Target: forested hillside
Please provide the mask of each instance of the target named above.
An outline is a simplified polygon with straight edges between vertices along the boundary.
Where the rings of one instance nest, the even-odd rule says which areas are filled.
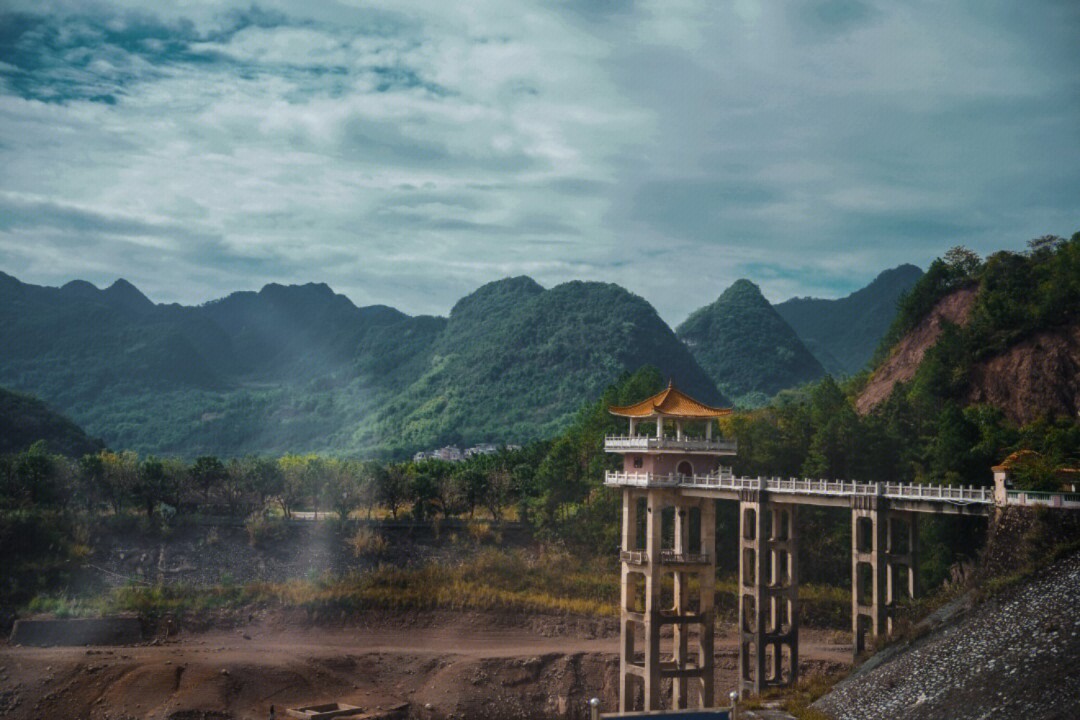
[[[449,318],[411,317],[385,305],[359,308],[324,285],[268,285],[258,292],[239,292],[199,307],[156,305],[122,279],[103,291],[79,280],[58,288],[32,286],[0,273],[0,383],[42,397],[114,447],[192,457],[208,453],[225,456],[303,451],[402,455],[447,443],[518,442],[551,435],[565,423],[584,399],[593,397],[623,372],[651,363],[702,397],[721,403],[723,397],[647,302],[614,285],[574,282],[546,290],[528,278],[514,278],[487,285],[459,302]]]
[[[907,264],[882,272],[867,286],[841,299],[793,298],[773,306],[829,373],[837,377],[853,375],[866,367],[896,315],[898,303],[903,295],[911,289],[923,274],[917,266]]]
[[[677,330],[678,335],[721,390],[743,405],[756,406],[763,404],[778,391],[800,385],[824,376],[825,370],[806,348],[792,329],[762,295],[759,288],[748,280],[738,280],[713,303],[694,312]]]
[[[990,468],[1016,449],[1034,449],[1039,459],[1019,474],[1022,483],[1032,489],[1057,487],[1053,468],[1080,466],[1080,425],[1076,418],[1075,371],[1055,371],[1032,378],[1003,377],[1001,382],[1057,396],[1061,403],[1038,402],[1033,418],[1011,417],[1007,408],[980,400],[973,390],[993,362],[1041,336],[1074,333],[1080,301],[1080,233],[1069,239],[1039,238],[1026,253],[999,252],[984,260],[966,249],[956,248],[934,263],[901,303],[899,313],[876,360],[883,369],[899,344],[929,316],[942,299],[958,291],[974,292],[974,303],[964,327],[944,320],[940,334],[921,356],[908,381],[899,383],[871,411],[859,414],[854,403],[871,380],[865,374],[840,386],[828,378],[804,391],[783,393],[769,408],[731,418],[728,430],[740,440],[737,468],[746,473],[960,484],[989,485],[992,479]]]
[[[102,443],[87,436],[81,428],[69,419],[55,412],[38,399],[0,388],[0,455],[23,452],[37,442],[44,441],[49,451],[72,457],[77,457],[100,450]]]

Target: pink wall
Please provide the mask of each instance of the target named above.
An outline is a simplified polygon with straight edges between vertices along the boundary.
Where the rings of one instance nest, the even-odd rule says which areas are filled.
[[[670,453],[652,454],[629,453],[624,456],[624,471],[631,472],[650,473],[664,475],[676,472],[679,462],[688,461],[693,469],[693,474],[703,475],[715,470],[719,465],[719,458],[702,455],[691,455]],[[641,458],[641,467],[635,467],[635,458]]]

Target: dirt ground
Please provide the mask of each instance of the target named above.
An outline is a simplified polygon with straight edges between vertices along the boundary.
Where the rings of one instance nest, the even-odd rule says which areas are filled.
[[[32,648],[0,644],[0,716],[16,720],[46,718],[205,720],[266,719],[273,704],[280,719],[285,709],[337,701],[363,707],[368,717],[503,719],[518,718],[586,717],[587,699],[600,696],[604,709],[615,709],[618,668],[618,637],[604,623],[555,617],[522,621],[479,614],[444,614],[377,619],[340,628],[300,627],[279,618],[256,618],[232,630],[182,631],[172,638],[134,646]],[[836,633],[803,629],[801,636],[801,672],[806,675],[848,664],[851,645],[832,644]],[[717,693],[734,688],[736,677],[736,636],[733,627],[716,638]]]

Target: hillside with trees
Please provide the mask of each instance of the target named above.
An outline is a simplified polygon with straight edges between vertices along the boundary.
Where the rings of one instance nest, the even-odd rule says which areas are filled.
[[[911,289],[924,273],[914,265],[906,264],[882,272],[867,286],[845,297],[833,300],[813,298],[793,298],[775,305],[776,310],[830,374],[837,377],[854,375],[866,367],[893,321],[901,297]]]
[[[796,334],[764,297],[756,285],[745,279],[734,283],[713,303],[697,310],[677,328],[678,337],[683,341],[720,389],[744,406],[760,406],[780,390],[794,387],[822,377],[826,371],[802,343]]]
[[[32,397],[0,388],[0,455],[17,453],[27,450],[36,443],[43,442],[51,451],[70,457],[77,457],[103,449],[101,441],[91,438],[74,422],[49,408],[44,402]]]
[[[58,288],[38,287],[0,273],[0,372],[0,383],[41,397],[114,447],[182,456],[344,452],[399,456],[448,443],[521,442],[551,435],[567,423],[583,399],[594,396],[621,374],[651,363],[703,397],[722,401],[714,385],[648,303],[615,285],[574,282],[546,290],[528,278],[512,278],[485,286],[459,302],[449,318],[411,317],[385,305],[359,308],[324,285],[268,285],[258,292],[239,292],[199,307],[156,305],[122,279],[103,291],[79,280]]]

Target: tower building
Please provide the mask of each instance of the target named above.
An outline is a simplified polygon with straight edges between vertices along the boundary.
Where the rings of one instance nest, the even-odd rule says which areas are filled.
[[[705,482],[731,472],[720,465],[722,457],[735,455],[736,444],[714,435],[716,419],[731,413],[730,409],[712,407],[693,399],[670,384],[664,391],[630,406],[608,408],[613,415],[629,419],[628,435],[605,438],[605,451],[624,455],[623,470],[608,474],[606,484],[623,488],[620,694],[620,712],[632,711],[640,698],[645,710],[660,709],[664,682],[670,679],[672,708],[687,708],[691,702],[702,709],[714,706],[713,638],[715,566],[715,501],[707,496],[695,497],[676,488],[693,477]]]

